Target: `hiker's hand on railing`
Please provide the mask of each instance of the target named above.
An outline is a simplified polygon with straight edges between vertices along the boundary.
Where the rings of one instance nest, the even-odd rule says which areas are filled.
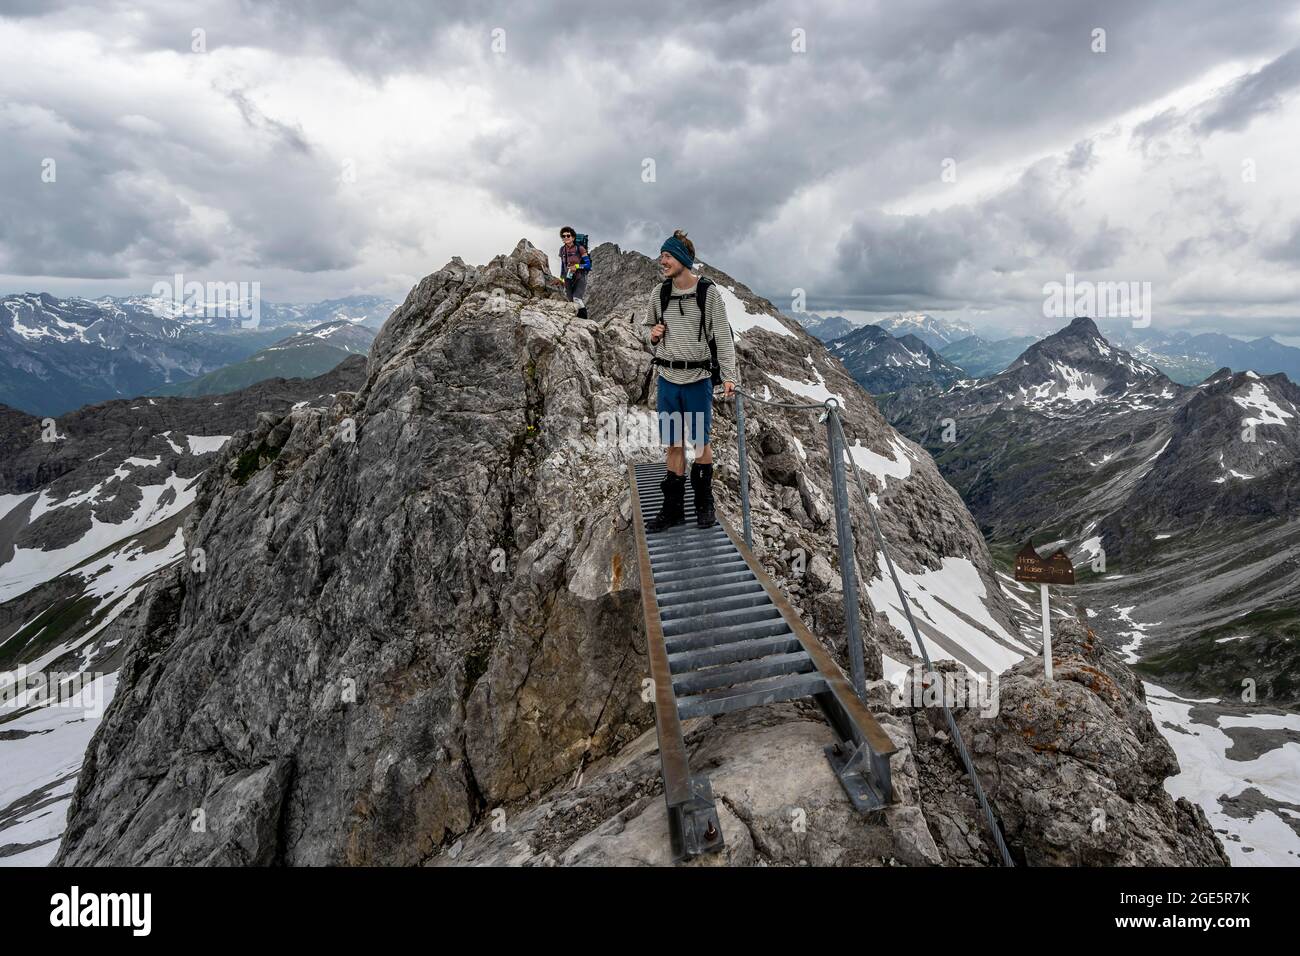
[[[656,325],[652,327],[650,339],[652,343],[657,343],[664,334],[666,330],[666,326],[662,323]]]
[[[735,386],[733,382],[729,381],[725,381],[723,384],[724,390],[724,399],[730,399],[734,397],[735,391]]]

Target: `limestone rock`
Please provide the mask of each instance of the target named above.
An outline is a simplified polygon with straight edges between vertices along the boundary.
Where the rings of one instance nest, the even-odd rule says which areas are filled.
[[[456,259],[419,282],[373,341],[361,386],[319,406],[277,410],[233,437],[204,476],[184,536],[208,555],[202,575],[178,565],[154,582],[118,625],[126,650],[118,691],[86,755],[57,863],[75,864],[194,863],[532,865],[666,862],[667,836],[651,710],[640,698],[648,668],[628,499],[628,464],[661,459],[646,403],[649,358],[635,331],[658,270],[649,258],[608,245],[596,248],[586,320],[559,294],[540,251],[526,243],[478,268]],[[832,733],[810,704],[786,704],[695,723],[687,743],[712,780],[729,849],[702,864],[863,865],[995,862],[953,758],[922,712],[893,707],[878,684],[870,700],[894,741],[895,805],[868,819],[853,813],[821,752]],[[1131,677],[1062,651],[1059,730],[1037,700],[1028,664],[1008,676],[1003,722],[968,729],[1013,841],[1033,860],[1064,863],[1083,808],[1065,830],[1035,796],[1055,786],[1102,800],[1123,832],[1142,823],[1153,829],[1123,860],[1203,861],[1217,845],[1204,823],[1161,796],[1161,775],[1170,770]],[[926,454],[896,434],[823,346],[742,285],[707,266],[704,273],[785,333],[738,319],[742,385],[784,399],[779,381],[818,383],[842,399],[849,445],[890,460],[901,477],[866,477],[899,569],[917,575],[957,558],[975,568],[989,619],[1011,626],[980,531]],[[848,662],[823,426],[812,413],[753,405],[748,467],[756,549],[808,611],[807,620],[842,663]],[[908,660],[907,643],[870,602],[865,584],[884,575],[857,489],[851,499],[867,676],[882,677],[881,649]],[[740,525],[735,408],[719,402],[714,415],[718,512]],[[1033,750],[1020,730],[1054,731],[1055,750]],[[798,577],[789,556],[803,548],[810,571]],[[1123,846],[1117,832],[1095,851],[1099,859]],[[209,823],[202,833],[189,824],[198,809]]]

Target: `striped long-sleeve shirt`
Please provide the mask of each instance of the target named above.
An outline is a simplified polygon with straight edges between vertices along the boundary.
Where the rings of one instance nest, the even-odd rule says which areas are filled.
[[[651,342],[650,335],[653,326],[660,322],[660,290],[657,285],[651,292],[645,319],[641,327],[641,339],[657,357],[669,360],[706,361],[710,358],[708,339],[714,336],[722,379],[739,385],[732,332],[723,301],[716,283],[711,283],[706,296],[704,337],[699,336],[700,316],[694,285],[684,291],[673,288],[663,320],[667,331],[657,344]],[[708,369],[672,369],[660,366],[657,371],[665,380],[681,386],[711,377]]]

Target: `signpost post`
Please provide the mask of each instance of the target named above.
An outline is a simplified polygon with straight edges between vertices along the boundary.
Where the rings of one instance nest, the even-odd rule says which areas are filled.
[[[1050,601],[1048,584],[1040,582],[1043,646],[1045,676],[1049,681],[1053,680],[1053,664],[1051,648]]]
[[[1063,550],[1059,549],[1044,561],[1033,547],[1031,538],[1016,556],[1014,578],[1018,581],[1040,584],[1044,665],[1045,675],[1048,680],[1053,680],[1051,637],[1049,584],[1073,585],[1075,581],[1074,569],[1070,560]]]

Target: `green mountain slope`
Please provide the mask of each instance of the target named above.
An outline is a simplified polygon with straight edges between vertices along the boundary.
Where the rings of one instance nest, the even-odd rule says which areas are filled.
[[[194,396],[225,394],[271,378],[311,378],[328,372],[350,355],[366,353],[375,334],[373,330],[348,321],[336,321],[321,325],[281,340],[245,359],[186,382],[170,385],[156,391],[157,395]]]

